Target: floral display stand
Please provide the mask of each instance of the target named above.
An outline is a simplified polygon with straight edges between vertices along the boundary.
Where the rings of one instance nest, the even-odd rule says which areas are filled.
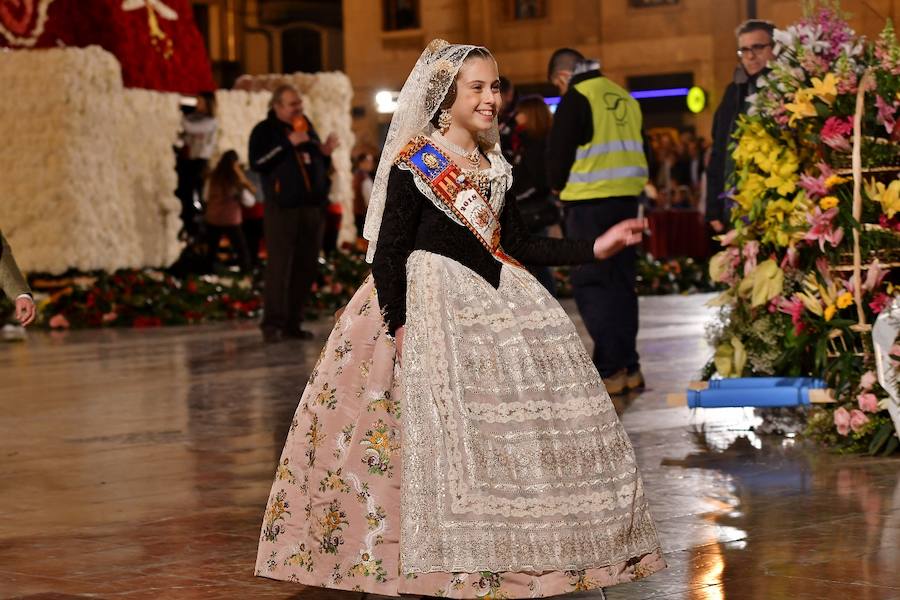
[[[803,21],[775,34],[776,54],[735,134],[731,231],[721,239],[725,248],[711,260],[711,278],[729,287],[715,302],[722,310],[712,338],[717,352],[706,373],[724,377],[757,376],[812,376],[825,378],[838,402],[810,410],[807,433],[845,452],[893,453],[900,445],[890,409],[891,397],[876,376],[872,324],[900,292],[896,276],[900,262],[900,127],[895,127],[900,103],[900,48],[890,22],[874,43],[856,36],[833,3],[821,4],[811,10]]]

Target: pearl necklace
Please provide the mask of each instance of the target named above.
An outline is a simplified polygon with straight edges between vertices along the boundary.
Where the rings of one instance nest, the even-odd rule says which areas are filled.
[[[472,151],[468,151],[446,139],[443,135],[436,131],[432,135],[435,141],[446,149],[462,157],[474,167],[477,168],[481,162],[481,154],[477,145]]]

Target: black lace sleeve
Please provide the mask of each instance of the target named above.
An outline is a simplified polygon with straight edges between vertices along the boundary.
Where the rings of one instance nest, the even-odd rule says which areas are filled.
[[[372,266],[372,270],[380,306],[384,312],[389,331],[392,335],[397,329],[405,324],[406,316],[406,262],[415,245],[417,231],[420,220],[423,197],[416,187],[411,174],[394,166],[389,174],[384,211],[375,254]]]
[[[527,265],[545,265],[549,266],[582,264],[596,261],[593,252],[593,240],[573,240],[549,238],[531,235],[522,220],[514,197],[508,194],[500,217],[501,227],[501,245],[504,251],[514,258]]]

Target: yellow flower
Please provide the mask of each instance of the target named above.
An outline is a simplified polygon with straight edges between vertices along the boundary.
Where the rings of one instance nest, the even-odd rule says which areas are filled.
[[[835,315],[837,309],[835,305],[828,305],[824,311],[824,318],[826,322],[830,321]]]
[[[889,219],[900,211],[900,179],[896,179],[886,186],[885,184],[873,178],[864,182],[865,190],[870,199],[880,204],[883,211]]]
[[[328,529],[332,531],[340,527],[341,523],[341,516],[339,512],[335,511],[331,511],[326,514],[323,525]]]
[[[792,113],[789,119],[789,125],[792,126],[796,120],[808,117],[813,117],[818,114],[812,102],[812,98],[810,94],[810,90],[800,90],[795,95],[795,102],[786,104],[785,108]]]
[[[839,309],[843,309],[849,307],[854,303],[854,299],[852,294],[848,291],[840,294],[836,300],[836,304]]]
[[[818,316],[822,316],[823,312],[820,301],[813,295],[809,293],[799,292],[794,295],[801,300],[805,308]]]
[[[839,201],[835,196],[826,196],[820,200],[819,205],[823,210],[828,210],[837,206]]]
[[[835,174],[831,174],[825,181],[825,186],[830,189],[837,186],[850,181],[848,178],[842,177]]]
[[[889,219],[893,218],[896,213],[900,212],[900,179],[894,179],[884,190],[879,201],[885,214]],[[883,187],[883,184],[878,184]]]
[[[837,81],[835,77],[831,72],[825,75],[824,80],[817,78],[812,78],[813,87],[809,91],[827,104],[831,105],[837,96],[837,90],[836,85]]]
[[[379,432],[375,432],[369,439],[369,440],[373,447],[380,450],[384,450],[388,449],[389,441],[387,435],[383,433]]]
[[[738,192],[735,196],[735,200],[745,213],[749,212],[752,207],[754,202],[764,196],[766,192],[766,179],[762,176],[756,173],[750,173],[742,183]]]

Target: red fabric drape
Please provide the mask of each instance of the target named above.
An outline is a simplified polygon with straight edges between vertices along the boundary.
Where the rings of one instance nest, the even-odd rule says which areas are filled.
[[[191,94],[215,89],[209,60],[202,37],[194,21],[190,0],[150,0],[127,2],[123,0],[53,0],[49,5],[43,32],[37,39],[34,48],[99,45],[116,56],[120,63],[125,86]],[[0,24],[3,28],[0,45],[15,48],[24,48],[23,43],[11,41],[9,32],[20,38],[27,38],[36,28],[41,0],[0,0]],[[154,20],[162,36],[154,37],[151,24]],[[164,18],[170,8],[177,16],[175,20]],[[139,6],[132,10],[124,10],[126,4]],[[148,6],[154,13],[154,19],[148,15]]]

